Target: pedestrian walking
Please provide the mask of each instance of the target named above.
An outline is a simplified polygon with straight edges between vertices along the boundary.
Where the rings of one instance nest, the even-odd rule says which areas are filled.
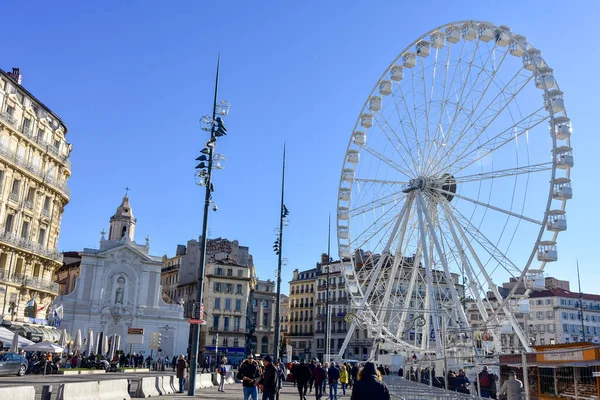
[[[483,367],[482,371],[478,374],[478,383],[480,390],[481,397],[486,398],[490,398],[491,376],[488,371],[487,366],[483,366]]]
[[[209,360],[208,356],[206,356],[204,357],[203,366],[201,372],[201,373],[210,372],[209,364]]]
[[[251,396],[253,400],[258,400],[258,391],[256,385],[260,377],[260,372],[257,364],[254,360],[252,354],[249,354],[244,362],[238,371],[236,378],[242,381],[244,397],[244,400],[248,400]]]
[[[521,394],[523,387],[523,383],[516,378],[516,372],[512,370],[509,374],[509,378],[503,384],[500,389],[499,394],[502,395],[506,394],[508,400],[521,400]]]
[[[259,386],[263,393],[262,400],[275,400],[275,396],[278,390],[278,376],[279,374],[272,362],[272,358],[268,355],[263,358],[264,369],[262,376],[259,382]]]
[[[368,399],[387,400],[391,400],[389,390],[378,374],[374,364],[368,361],[360,372],[357,377],[359,379],[354,382],[352,390],[351,400],[364,400]]]
[[[329,382],[329,388],[330,392],[329,395],[331,400],[337,400],[337,390],[338,382],[340,378],[340,371],[336,364],[332,362],[327,372],[327,378]]]
[[[323,394],[323,382],[325,379],[325,372],[320,363],[318,361],[313,372],[313,376],[315,387],[315,394],[316,400],[320,400],[322,398]]]
[[[309,380],[311,376],[311,371],[307,364],[302,360],[295,370],[294,376],[296,379],[300,400],[306,400],[307,389]]]
[[[346,394],[346,388],[348,384],[348,373],[345,366],[341,364],[340,369],[340,376],[339,380],[341,384],[342,391],[342,395],[345,396]]]
[[[177,366],[177,373],[176,375],[179,381],[179,393],[183,393],[184,391],[184,382],[187,375],[187,372],[188,366],[186,361],[184,355],[180,355]]]
[[[226,375],[226,368],[223,360],[221,363],[217,370],[217,373],[220,378],[218,391],[223,392],[225,391],[224,388],[225,379]]]
[[[175,372],[177,364],[177,360],[178,361],[176,356],[174,355],[172,359],[172,371]]]

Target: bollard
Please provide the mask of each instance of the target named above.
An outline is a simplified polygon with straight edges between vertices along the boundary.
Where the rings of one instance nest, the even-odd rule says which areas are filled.
[[[51,400],[52,394],[52,385],[44,385],[42,389],[41,400]]]

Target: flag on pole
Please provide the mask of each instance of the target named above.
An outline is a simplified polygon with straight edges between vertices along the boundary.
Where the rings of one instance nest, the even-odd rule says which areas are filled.
[[[60,305],[54,309],[53,313],[54,321],[54,325],[56,326],[60,326],[61,321],[63,318],[63,305]]]
[[[25,310],[24,311],[24,315],[27,317],[31,318],[35,318],[36,310],[35,305],[35,301],[32,297],[26,304]]]

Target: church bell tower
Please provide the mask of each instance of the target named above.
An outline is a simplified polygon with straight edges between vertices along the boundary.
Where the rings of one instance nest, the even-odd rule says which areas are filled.
[[[128,195],[126,194],[122,201],[121,205],[117,209],[115,214],[110,219],[109,240],[115,240],[134,241],[134,237],[136,221],[131,208]]]

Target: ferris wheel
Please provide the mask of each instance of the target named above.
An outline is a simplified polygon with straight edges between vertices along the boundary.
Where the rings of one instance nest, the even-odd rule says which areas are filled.
[[[516,308],[526,312],[528,290],[540,283],[546,263],[557,261],[557,234],[567,228],[565,205],[572,196],[570,173],[574,158],[570,144],[571,128],[563,97],[550,66],[524,36],[514,34],[508,27],[475,21],[460,21],[436,28],[414,41],[394,60],[377,81],[359,115],[346,150],[338,194],[337,234],[340,257],[345,262],[344,273],[355,321],[343,347],[347,346],[356,324],[368,330],[371,337],[405,351],[433,354],[441,349],[473,343],[474,320],[467,315],[475,311],[477,329],[481,329],[499,351],[501,333],[515,333],[526,349],[530,343],[515,317]]]

